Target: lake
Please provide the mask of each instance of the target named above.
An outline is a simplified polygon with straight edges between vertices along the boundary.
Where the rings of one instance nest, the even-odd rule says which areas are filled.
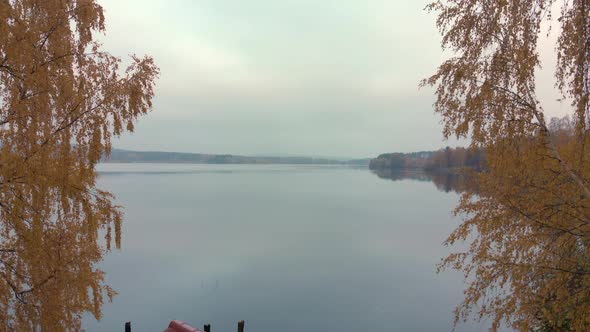
[[[119,292],[113,302],[105,304],[101,322],[86,317],[83,324],[88,331],[124,331],[124,322],[132,321],[132,331],[163,331],[171,319],[182,319],[202,329],[203,323],[211,323],[213,332],[236,331],[237,320],[245,320],[247,332],[326,331],[448,331],[452,329],[453,307],[461,301],[463,285],[462,275],[455,272],[436,273],[436,265],[448,251],[441,243],[460,220],[451,213],[459,198],[458,193],[441,191],[431,182],[420,178],[399,178],[393,181],[380,177],[368,170],[341,166],[269,165],[111,164],[100,164],[99,187],[113,192],[125,212],[122,247],[107,256],[101,267],[107,274],[107,282]],[[458,331],[485,331],[487,326],[472,323],[459,326]]]

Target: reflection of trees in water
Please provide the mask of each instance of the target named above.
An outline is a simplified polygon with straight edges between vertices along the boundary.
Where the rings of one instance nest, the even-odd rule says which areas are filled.
[[[457,193],[472,192],[478,191],[475,179],[477,177],[469,171],[465,171],[463,172],[432,172],[428,173],[432,176],[432,181],[439,190],[443,191],[448,192],[452,191]]]
[[[371,171],[381,178],[395,181],[406,180],[427,181],[432,182],[439,191],[462,193],[468,191],[476,191],[476,186],[471,175],[467,172],[433,171],[429,171],[418,169],[376,169]]]

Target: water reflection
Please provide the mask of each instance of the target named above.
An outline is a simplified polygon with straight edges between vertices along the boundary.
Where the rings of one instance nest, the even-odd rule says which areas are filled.
[[[182,319],[196,326],[211,322],[214,330],[225,331],[235,330],[235,321],[244,319],[250,331],[267,332],[362,330],[377,332],[394,331],[450,331],[452,327],[452,307],[461,300],[462,281],[459,274],[436,275],[436,265],[444,253],[441,244],[457,222],[450,212],[457,202],[457,195],[438,192],[428,182],[406,181],[391,183],[380,180],[367,170],[344,167],[298,167],[286,165],[242,165],[238,167],[222,165],[166,165],[158,167],[169,171],[184,170],[188,172],[155,175],[138,172],[113,176],[104,172],[99,185],[116,194],[119,203],[125,207],[124,250],[107,256],[102,266],[108,273],[108,281],[119,293],[113,303],[105,306],[103,319],[99,322],[89,317],[83,325],[89,331],[115,331],[122,328],[125,321],[132,321],[135,330],[160,332],[170,319]],[[109,172],[132,171],[132,165],[109,165]],[[479,326],[460,326],[458,331],[478,331]],[[235,172],[216,172],[236,168]]]
[[[426,182],[432,182],[439,191],[461,193],[468,191],[475,191],[477,188],[473,177],[467,172],[430,171],[414,169],[377,169],[371,171],[380,178],[395,181],[406,180],[410,180]]]
[[[451,307],[460,300],[460,279],[451,275],[435,276],[434,267],[440,256],[440,244],[453,225],[452,218],[439,223],[455,203],[455,195],[443,195],[415,181],[432,181],[441,192],[460,192],[468,187],[466,179],[456,174],[441,174],[410,171],[377,173],[378,177],[394,180],[413,180],[391,186],[376,180],[368,171],[349,168],[242,166],[234,172],[219,172],[220,167],[207,166],[206,172],[195,166],[184,172],[160,172],[156,177],[152,173],[132,172],[119,166],[113,176],[102,176],[101,185],[116,193],[126,210],[127,228],[124,251],[105,256],[108,247],[101,237],[111,225],[105,215],[95,214],[97,225],[89,225],[86,218],[54,219],[43,226],[25,223],[9,225],[19,231],[4,237],[0,243],[0,260],[3,276],[0,280],[0,330],[31,331],[40,326],[49,331],[78,330],[83,326],[90,331],[117,330],[129,319],[142,331],[156,331],[172,318],[181,318],[195,323],[212,322],[221,330],[231,330],[236,319],[245,319],[257,331],[299,331],[310,325],[328,331],[343,325],[385,332],[392,323],[403,331],[439,331],[443,325],[451,329]],[[113,304],[105,306],[104,319],[97,323],[94,318],[101,318],[103,298],[112,293],[99,266],[108,272],[109,282],[120,294]],[[424,307],[428,308],[429,320],[418,319]],[[159,191],[145,191],[146,182]],[[430,206],[428,210],[418,209],[423,204]]]

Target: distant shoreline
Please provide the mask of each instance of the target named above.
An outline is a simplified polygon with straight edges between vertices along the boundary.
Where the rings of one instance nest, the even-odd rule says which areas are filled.
[[[103,157],[100,163],[157,163],[180,164],[286,164],[301,165],[305,164],[310,165],[344,165],[365,166],[369,165],[370,158],[360,159],[341,160],[324,158],[306,157],[286,157],[245,156],[226,154],[211,154],[189,153],[172,152],[150,151],[137,151],[117,149],[113,149],[108,157]]]

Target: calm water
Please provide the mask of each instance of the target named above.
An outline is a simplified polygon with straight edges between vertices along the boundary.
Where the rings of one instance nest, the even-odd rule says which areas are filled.
[[[198,327],[210,322],[214,332],[235,331],[237,320],[246,320],[246,331],[258,332],[321,331],[451,331],[452,309],[462,298],[462,280],[459,274],[451,272],[436,274],[436,264],[447,251],[441,244],[446,236],[459,222],[450,213],[459,195],[441,191],[431,182],[408,179],[395,181],[380,178],[368,170],[329,166],[251,165],[193,165],[106,164],[98,166],[101,173],[99,185],[117,195],[117,202],[125,207],[122,250],[111,253],[101,266],[107,273],[107,280],[119,293],[112,303],[104,305],[104,318],[98,323],[87,317],[85,327],[90,331],[123,331],[124,321],[132,321],[134,331],[163,331],[171,319],[182,319]],[[484,327],[477,325],[463,325],[458,331],[484,331]]]

